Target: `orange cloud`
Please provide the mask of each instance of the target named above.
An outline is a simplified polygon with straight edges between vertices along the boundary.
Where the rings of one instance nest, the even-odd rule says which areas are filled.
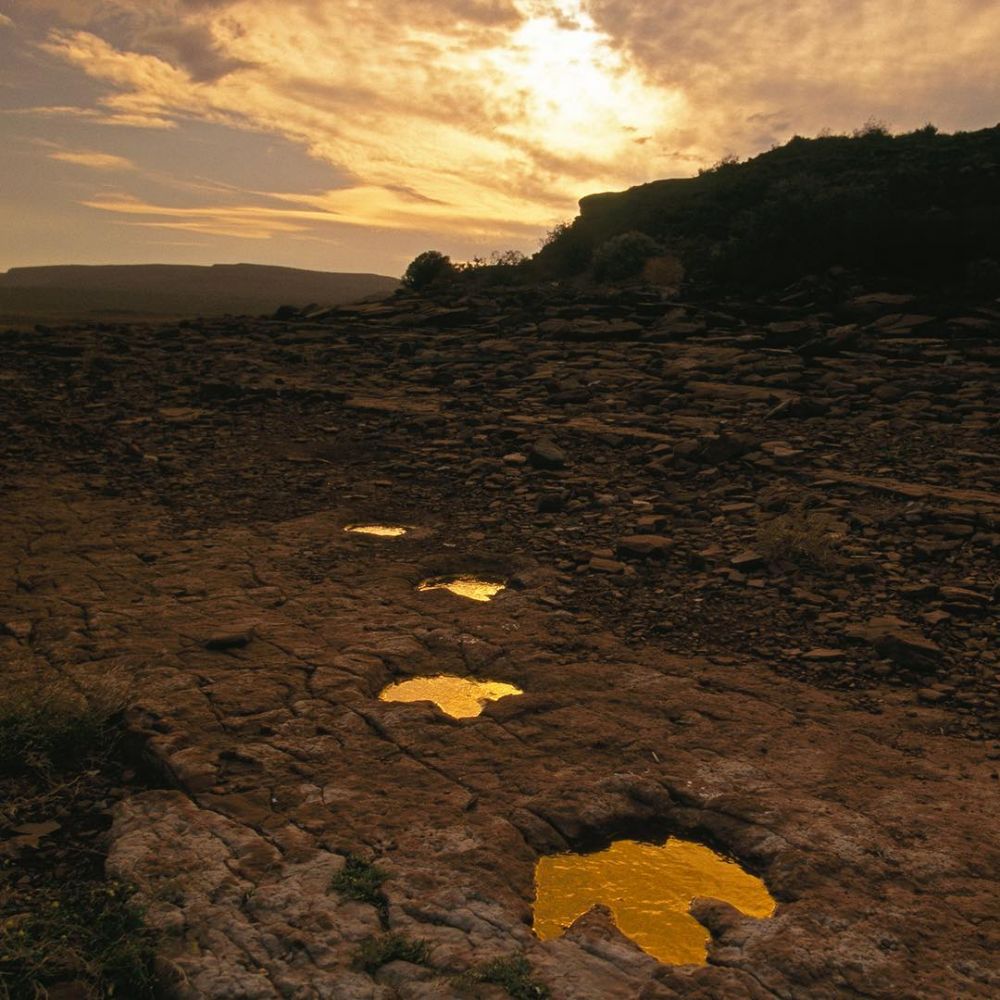
[[[147,34],[159,54],[119,48],[91,31],[55,31],[45,43],[45,50],[112,88],[102,100],[102,111],[110,120],[159,125],[189,118],[278,133],[306,146],[312,155],[358,175],[357,188],[324,194],[323,206],[352,224],[479,233],[537,232],[573,211],[577,196],[596,187],[620,186],[646,174],[635,135],[648,132],[678,105],[680,97],[647,87],[595,27],[566,21],[567,11],[582,16],[572,3],[551,4],[527,0],[425,0],[400,17],[393,4],[370,2],[353,5],[237,1],[191,9],[186,27],[173,29],[172,38],[197,39],[199,64],[194,69],[168,61],[161,29]],[[418,192],[423,201],[399,197],[402,188]]]
[[[1000,50],[1000,14],[996,4],[977,0],[842,0],[800,0],[777,11],[771,0],[715,0],[671,4],[650,0],[351,0],[37,0],[64,19],[42,47],[106,88],[98,107],[79,111],[105,123],[164,128],[194,120],[281,135],[357,179],[352,187],[323,192],[280,194],[287,209],[195,209],[181,218],[136,201],[93,200],[90,206],[144,219],[140,224],[271,237],[329,222],[522,241],[575,212],[576,199],[583,194],[691,172],[729,152],[747,155],[798,132],[813,133],[826,125],[847,130],[874,115],[900,127],[915,127],[930,118],[945,127],[985,125],[1000,101],[994,54]]]
[[[389,226],[402,231],[427,231],[430,226],[454,234],[500,234],[521,239],[531,236],[535,230],[531,225],[512,222],[496,223],[496,207],[484,206],[477,212],[452,212],[433,201],[404,190],[389,190],[364,186],[331,191],[322,195],[256,194],[289,204],[289,208],[270,208],[252,204],[181,207],[154,204],[128,195],[118,194],[101,195],[84,201],[86,207],[121,215],[142,217],[135,225],[258,239],[293,233],[306,233],[317,225]]]
[[[989,0],[848,0],[801,0],[778,7],[770,0],[716,0],[712,2],[664,4],[658,0],[591,0],[589,7],[598,25],[650,79],[661,86],[683,88],[693,111],[679,136],[690,147],[751,153],[795,133],[814,134],[825,126],[847,131],[873,116],[901,129],[919,127],[929,119],[947,128],[993,125],[1000,98],[1000,75],[996,71],[996,54],[1000,49],[1000,7]]]
[[[124,157],[111,154],[89,151],[56,151],[48,154],[49,158],[93,169],[105,171],[122,171],[135,170],[136,166],[132,161]]]

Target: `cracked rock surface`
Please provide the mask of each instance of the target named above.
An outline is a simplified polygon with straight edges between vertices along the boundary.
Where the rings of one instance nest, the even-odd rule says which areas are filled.
[[[129,741],[162,781],[116,804],[107,870],[138,885],[150,921],[163,931],[160,966],[166,992],[180,998],[416,998],[505,995],[498,986],[463,986],[455,977],[494,958],[522,954],[556,999],[996,996],[997,753],[989,738],[995,701],[998,480],[996,465],[996,310],[914,302],[912,315],[858,300],[850,338],[835,310],[677,305],[648,294],[593,300],[505,291],[440,303],[405,298],[308,319],[207,321],[176,328],[86,328],[4,335],[1,652],[4,672],[67,674],[84,688],[114,670],[130,678]],[[618,932],[606,908],[597,905],[559,939],[540,943],[530,931],[534,865],[541,854],[667,832],[711,843],[763,877],[779,904],[774,918],[754,921],[717,900],[695,899],[691,911],[713,934],[705,967],[664,967]],[[526,694],[488,704],[478,718],[454,720],[430,704],[378,702],[387,683],[438,672],[509,682]],[[762,525],[790,509],[825,516],[833,553],[818,566],[767,547]],[[428,944],[427,965],[395,960],[369,973],[354,961],[361,942],[387,930]],[[386,871],[386,913],[331,888],[350,854]],[[429,576],[470,572],[502,576],[510,586],[486,604],[416,587]],[[344,526],[371,521],[412,526],[400,539],[351,535]]]

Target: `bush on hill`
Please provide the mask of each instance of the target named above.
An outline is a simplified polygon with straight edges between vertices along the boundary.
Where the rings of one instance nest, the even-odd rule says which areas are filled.
[[[474,284],[493,285],[514,285],[521,281],[529,279],[531,269],[529,259],[520,251],[509,249],[504,251],[493,251],[489,257],[475,257],[467,263],[458,265],[457,269],[464,279],[470,279]]]
[[[434,284],[438,284],[454,275],[455,269],[449,257],[435,250],[428,250],[418,255],[408,266],[402,278],[403,285],[415,291],[424,290]]]
[[[642,270],[647,261],[658,254],[660,249],[656,241],[644,233],[632,230],[615,236],[600,245],[593,254],[593,271],[596,279],[613,281],[626,279],[637,276]]]

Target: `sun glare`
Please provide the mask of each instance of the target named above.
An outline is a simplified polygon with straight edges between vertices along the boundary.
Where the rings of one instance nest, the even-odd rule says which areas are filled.
[[[591,157],[602,161],[616,155],[628,144],[644,138],[660,128],[671,112],[672,98],[662,90],[651,87],[624,60],[577,2],[564,2],[558,14],[543,13],[527,18],[504,49],[494,51],[490,57],[522,113],[506,131],[512,135],[526,135],[558,155]]]

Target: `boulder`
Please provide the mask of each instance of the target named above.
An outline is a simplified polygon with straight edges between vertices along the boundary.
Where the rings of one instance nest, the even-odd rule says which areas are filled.
[[[657,558],[664,558],[670,550],[674,544],[672,539],[662,535],[652,534],[637,534],[623,537],[617,542],[617,552],[620,557]]]

